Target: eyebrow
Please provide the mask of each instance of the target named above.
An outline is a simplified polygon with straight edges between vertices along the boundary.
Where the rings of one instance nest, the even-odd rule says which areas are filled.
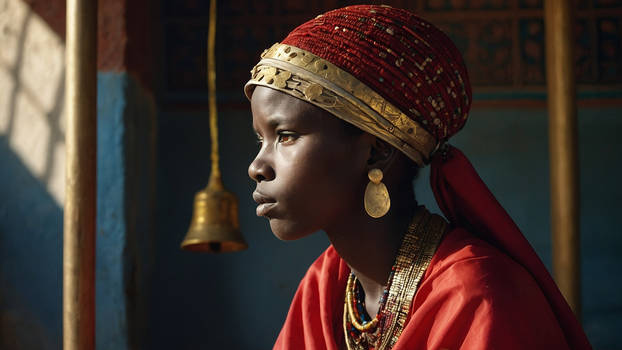
[[[275,128],[281,124],[283,124],[285,119],[282,115],[278,114],[272,114],[267,118],[267,122],[268,126],[271,130]],[[253,123],[253,128],[256,134],[257,133],[258,133],[257,129]]]
[[[271,114],[268,118],[268,125],[272,128],[274,128],[279,125],[284,123],[284,122],[286,118],[280,114]]]
[[[279,114],[271,114],[267,119],[268,128],[273,129],[274,129],[278,126],[284,123],[285,119],[286,118]],[[255,125],[255,123],[253,123],[253,130],[257,136],[259,133]]]

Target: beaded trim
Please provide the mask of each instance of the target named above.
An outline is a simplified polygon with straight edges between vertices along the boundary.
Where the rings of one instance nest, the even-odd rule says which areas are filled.
[[[432,258],[441,239],[447,228],[447,223],[441,216],[429,213],[424,207],[420,207],[413,219],[404,237],[393,266],[394,272],[392,281],[384,307],[380,325],[380,335],[374,349],[379,350],[388,350],[394,346],[402,332],[409,314],[411,304],[420,282]],[[348,350],[363,349],[351,339],[351,336],[346,328],[347,320],[344,312],[344,333],[346,344]]]
[[[267,86],[307,101],[362,129],[379,137],[401,150],[420,166],[424,165],[437,145],[436,139],[417,122],[413,120],[373,90],[345,71],[333,64],[307,51],[288,45],[277,43],[262,53],[261,60],[251,71],[251,78],[245,85],[245,95],[250,99],[254,85]]]

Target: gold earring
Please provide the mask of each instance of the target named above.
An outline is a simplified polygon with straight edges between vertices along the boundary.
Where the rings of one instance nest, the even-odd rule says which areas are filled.
[[[379,218],[385,215],[389,211],[390,205],[390,200],[388,191],[385,185],[381,182],[383,177],[383,172],[379,169],[375,168],[370,170],[368,173],[369,182],[366,188],[364,198],[364,203],[365,209],[368,215],[374,218]]]

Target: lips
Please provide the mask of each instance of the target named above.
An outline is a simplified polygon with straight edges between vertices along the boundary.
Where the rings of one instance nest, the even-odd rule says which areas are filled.
[[[256,216],[267,216],[272,209],[276,206],[276,201],[272,198],[261,193],[255,190],[252,195],[253,199],[258,205],[256,209]]]

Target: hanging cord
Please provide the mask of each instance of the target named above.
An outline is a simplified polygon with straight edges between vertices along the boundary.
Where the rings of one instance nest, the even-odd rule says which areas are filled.
[[[216,28],[216,15],[217,9],[216,4],[216,0],[210,0],[209,24],[208,31],[207,54],[208,58],[207,61],[209,110],[210,135],[211,141],[211,173],[210,184],[212,178],[220,180],[221,176],[219,165],[219,153],[218,130],[217,111],[216,88],[216,73],[215,54]]]

